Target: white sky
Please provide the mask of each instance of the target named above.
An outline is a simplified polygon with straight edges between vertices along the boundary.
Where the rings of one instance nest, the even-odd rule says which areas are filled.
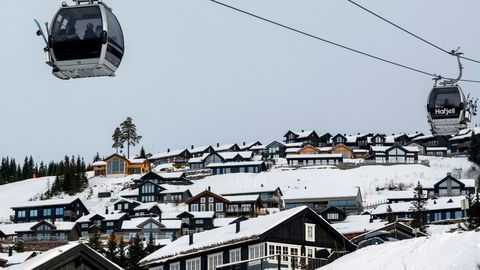
[[[61,1],[46,0],[2,0],[0,15],[3,37],[0,43],[0,113],[2,117],[0,148],[0,156],[13,156],[19,158],[32,154],[36,160],[60,159],[64,154],[81,154],[89,160],[97,150],[103,155],[111,154],[111,135],[115,127],[128,116],[133,116],[147,153],[197,145],[250,141],[258,139],[265,143],[280,138],[289,129],[316,129],[319,133],[394,132],[427,131],[425,108],[426,99],[433,82],[426,76],[402,70],[247,17],[204,0],[179,0],[107,1],[114,9],[123,26],[126,40],[126,54],[116,78],[107,78],[61,81],[54,78],[43,58],[43,41],[35,35],[34,17],[42,22],[51,20]],[[340,43],[431,72],[452,76],[458,75],[455,59],[445,55],[380,21],[344,0],[223,0],[239,7]],[[461,46],[467,57],[480,58],[478,20],[479,1],[413,0],[392,1],[372,0],[359,2],[427,39],[449,49]],[[465,78],[480,79],[480,64],[465,63]],[[477,95],[480,85],[463,84],[464,91]]]

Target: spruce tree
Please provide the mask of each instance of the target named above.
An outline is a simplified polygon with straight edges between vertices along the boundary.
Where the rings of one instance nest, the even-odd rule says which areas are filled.
[[[107,249],[105,253],[106,257],[106,258],[115,263],[119,262],[118,261],[117,255],[118,251],[118,242],[114,233],[112,232],[109,237],[107,243]]]
[[[88,246],[100,253],[103,253],[103,244],[101,241],[100,237],[101,237],[100,233],[100,229],[96,226],[93,226],[92,229],[92,234],[91,234],[88,242]]]
[[[138,264],[139,261],[147,255],[144,249],[143,243],[142,242],[138,234],[131,240],[129,247],[128,248],[128,270],[142,270],[142,268]]]
[[[149,236],[149,240],[148,242],[145,250],[147,254],[147,255],[151,254],[157,250],[158,248],[153,237],[153,235],[151,232]]]
[[[117,263],[120,267],[125,268],[127,267],[127,258],[125,253],[126,247],[127,246],[122,236],[118,244],[118,258]]]
[[[146,153],[144,147],[142,146],[140,151],[139,158],[143,158],[146,159],[147,157],[146,158]]]
[[[113,143],[112,148],[115,148],[117,154],[119,153],[119,149],[123,149],[124,147],[124,139],[123,134],[120,128],[118,127],[117,127],[114,132],[112,136]]]
[[[23,241],[18,241],[14,244],[13,249],[14,250],[18,253],[26,252],[25,251],[24,245]]]
[[[99,153],[100,152],[97,152],[93,159],[93,162],[101,161],[101,159]]]
[[[389,204],[386,210],[387,214],[387,221],[390,225],[390,223],[394,223],[396,220],[396,215],[394,214],[392,209],[390,205]]]
[[[127,117],[125,121],[121,123],[120,128],[121,126],[121,131],[122,137],[124,142],[127,143],[127,157],[130,158],[129,152],[130,146],[130,145],[134,146],[139,143],[139,142],[142,138],[142,136],[137,135],[136,125],[134,124],[132,119],[131,117]]]
[[[422,232],[426,233],[426,212],[425,214],[426,209],[425,208],[426,202],[423,196],[423,190],[422,186],[419,181],[415,189],[414,199],[411,204],[410,210],[412,213],[413,220],[412,221],[412,227],[418,229]]]
[[[468,157],[469,161],[470,161],[478,165],[480,165],[480,134],[476,134],[474,132],[471,138],[470,149],[469,147]]]

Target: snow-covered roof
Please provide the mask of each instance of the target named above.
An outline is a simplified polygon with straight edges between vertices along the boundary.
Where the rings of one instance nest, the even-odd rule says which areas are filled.
[[[188,163],[200,163],[204,162],[206,158],[211,154],[209,153],[204,153],[201,157],[197,157],[191,158],[189,159]]]
[[[230,149],[236,145],[235,143],[233,144],[229,144],[221,145],[217,147],[214,147],[214,149],[216,152],[221,151],[229,150]]]
[[[73,229],[75,227],[76,223],[74,222],[58,222],[52,223],[44,221],[41,221],[37,222],[32,226],[29,228],[25,230],[17,230],[17,232],[26,232],[31,230],[31,228],[40,222],[45,222],[51,224],[56,227],[56,230],[63,231],[69,231]]]
[[[371,146],[372,151],[375,152],[385,152],[389,149],[393,147],[391,146]],[[421,151],[417,148],[419,147],[412,146],[398,146],[408,151],[409,152],[418,152]]]
[[[462,183],[468,188],[474,188],[476,184],[476,180],[474,179],[455,179],[458,181]],[[423,184],[423,188],[426,189],[433,189],[435,184],[436,184],[440,181],[444,179],[443,178],[437,181],[430,181]]]
[[[150,202],[146,203],[143,203],[139,205],[132,210],[136,211],[148,211],[154,207],[156,206],[160,208],[157,202]]]
[[[147,220],[152,220],[158,222],[159,222],[159,219],[154,217],[140,217],[136,218],[132,218],[131,220],[126,220],[122,222],[122,226],[121,229],[124,230],[132,230],[141,228],[139,226],[145,222],[149,221]]]
[[[162,184],[161,187],[165,189],[166,190],[161,191],[160,194],[177,193],[182,193],[188,191],[191,186],[187,185],[176,185]]]
[[[238,217],[230,217],[228,218],[215,218],[214,221],[214,227],[218,228],[219,227],[223,227],[229,225],[234,221],[238,219]]]
[[[367,153],[370,152],[366,149],[353,149],[352,151],[355,153]]]
[[[217,154],[219,155],[226,160],[232,159],[239,155],[244,159],[249,159],[253,156],[253,152],[251,151],[242,151],[238,152],[221,152]]]
[[[89,215],[85,215],[81,217],[77,220],[77,223],[90,222],[90,219],[94,216],[98,215],[104,218],[105,221],[113,221],[118,220],[125,216],[127,214],[123,213],[111,213],[107,214],[103,213],[90,213]]]
[[[188,149],[180,149],[178,150],[170,151],[158,153],[151,156],[149,159],[150,160],[160,159],[165,158],[177,156],[181,154],[182,153]]]
[[[10,256],[6,253],[0,253],[0,260],[2,259],[6,261],[8,265],[14,265],[24,263],[24,262],[35,254],[37,254],[35,252],[31,251],[29,252],[13,253],[12,256]]]
[[[299,139],[304,138],[306,138],[316,131],[312,130],[309,130],[309,131],[298,132],[294,132],[298,137]]]
[[[93,163],[92,166],[96,167],[97,166],[105,166],[108,164],[104,161],[97,161]]]
[[[332,224],[332,226],[338,231],[343,234],[357,234],[366,232],[378,229],[384,227],[386,223],[379,220],[373,220],[373,222],[370,222],[370,215],[349,215],[344,221]]]
[[[266,146],[264,145],[255,145],[257,146],[253,146],[249,149],[252,150],[262,150],[266,149]]]
[[[159,172],[166,169],[172,169],[176,168],[173,166],[176,164],[172,163],[167,163],[163,164],[160,164],[154,167],[153,170],[155,172]]]
[[[285,201],[296,200],[304,200],[308,201],[309,199],[313,199],[317,200],[320,198],[326,199],[329,198],[354,198],[358,196],[359,190],[356,186],[351,188],[347,187],[342,188],[338,187],[332,187],[324,186],[320,189],[311,188],[304,186],[297,186],[297,187],[289,189],[288,193],[284,194],[283,198]]]
[[[210,146],[199,146],[201,147],[196,147],[192,149],[191,149],[188,151],[192,154],[194,154],[206,151],[209,147],[212,147]]]
[[[236,196],[223,196],[225,199],[231,202],[253,202],[258,200],[259,196],[260,195],[240,195]]]
[[[184,174],[184,172],[171,172],[167,173],[157,173],[157,175],[159,175],[161,177],[165,179],[174,179],[181,178]]]
[[[286,159],[300,159],[304,158],[309,159],[318,159],[337,158],[342,158],[343,156],[343,154],[288,154],[286,157]]]
[[[141,260],[140,264],[156,262],[162,262],[168,259],[172,259],[176,257],[189,254],[205,248],[213,247],[242,240],[243,241],[250,239],[257,239],[259,236],[273,228],[289,218],[306,209],[307,209],[306,205],[278,213],[251,219],[241,222],[241,228],[239,233],[236,233],[236,225],[234,224],[203,232],[194,234],[193,237],[193,244],[189,246],[189,236],[183,236],[165,247],[160,249]]]
[[[239,146],[241,150],[242,149],[249,149],[254,146],[254,145],[258,143],[258,141],[253,141],[255,142],[246,143],[245,145],[241,145]]]
[[[387,195],[387,199],[395,200],[402,199],[413,199],[415,194],[415,191],[412,189],[404,191],[389,191]]]
[[[250,166],[256,166],[261,165],[265,162],[261,161],[245,161],[243,162],[235,162],[217,163],[211,163],[206,167],[209,168],[227,167],[231,167]]]
[[[70,243],[47,251],[40,254],[28,260],[21,264],[14,265],[7,268],[9,270],[34,270],[48,262],[54,259],[61,254],[73,249],[82,244],[78,242],[70,242]],[[122,270],[122,268],[116,265],[112,262],[110,262],[111,266],[118,270]],[[100,257],[104,257],[103,256],[84,244],[85,247],[89,249]]]
[[[294,148],[287,148],[285,151],[285,153],[296,153],[303,148],[292,147]]]
[[[433,134],[429,134],[427,135],[419,136],[413,139],[412,141],[417,141],[421,140],[434,138],[434,135]]]
[[[426,147],[426,151],[428,152],[429,151],[446,151],[449,149],[446,147]]]
[[[64,205],[69,204],[73,202],[78,199],[80,199],[77,197],[70,197],[72,198],[60,199],[54,199],[39,201],[31,201],[27,202],[17,205],[13,206],[12,209],[21,208],[35,207],[48,206]]]
[[[454,197],[440,197],[436,199],[428,199],[424,209],[428,210],[435,210],[450,209],[461,208],[461,202],[466,196],[456,196]],[[380,205],[371,212],[372,215],[386,214],[388,206],[392,207],[391,208],[393,213],[409,212],[412,206],[412,202],[402,202],[398,203]]]
[[[215,216],[215,212],[213,211],[197,211],[195,212],[187,212],[190,213],[192,216],[193,214],[193,219],[199,219],[214,218]]]
[[[138,188],[134,189],[132,189],[128,188],[128,189],[123,190],[118,193],[119,196],[138,196],[139,194],[139,190]]]
[[[425,269],[446,270],[459,270],[476,269],[480,258],[479,249],[480,233],[476,232],[463,232],[459,233],[446,233],[434,235],[427,237],[422,237],[376,245],[366,247],[344,256],[321,268],[323,270],[344,270],[348,269],[365,270],[381,269],[384,270],[402,270],[406,269],[413,270]]]
[[[129,162],[132,164],[142,164],[147,160],[143,158],[136,158],[134,159],[129,159]]]
[[[286,148],[300,148],[304,145],[303,144],[302,142],[297,142],[299,143],[291,143],[285,144]]]
[[[328,152],[333,148],[331,147],[319,147],[318,149],[322,152]]]
[[[27,231],[36,224],[38,223],[36,222],[27,222],[29,223],[25,223],[5,224],[0,224],[0,232],[1,232],[7,236],[17,235],[16,234],[16,232],[19,231]]]

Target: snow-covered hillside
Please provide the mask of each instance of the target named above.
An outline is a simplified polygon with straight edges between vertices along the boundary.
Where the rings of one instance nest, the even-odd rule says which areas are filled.
[[[335,169],[334,167],[317,167],[294,170],[274,169],[269,172],[254,174],[233,174],[214,176],[210,176],[202,180],[196,181],[190,190],[194,195],[206,189],[210,186],[214,192],[223,193],[232,193],[247,189],[253,189],[261,187],[270,188],[280,187],[284,194],[285,198],[324,196],[331,196],[338,192],[342,192],[357,187],[361,188],[363,199],[368,202],[373,202],[384,199],[386,192],[377,192],[375,188],[385,186],[392,182],[412,185],[419,181],[424,184],[431,183],[445,177],[447,173],[457,169],[466,172],[473,166],[466,158],[427,158],[430,162],[430,168],[422,165],[368,166],[346,170]],[[133,178],[140,178],[140,174],[122,177],[94,177],[89,180],[89,188],[77,196],[83,200],[91,212],[103,212],[106,206],[111,206],[111,199],[119,198],[118,194]],[[11,184],[0,186],[0,222],[7,220],[12,213],[10,206],[18,205],[40,195],[47,190],[47,181],[54,182],[54,176],[27,180]],[[112,192],[112,197],[101,199],[97,198],[98,192]]]
[[[480,263],[480,232],[467,232],[465,233],[445,233],[432,236],[394,242],[376,246],[370,246],[356,251],[343,257],[324,267],[319,270],[343,270],[347,269],[366,270],[424,270],[428,269],[443,270],[475,270]]]
[[[466,172],[474,165],[465,158],[450,158],[422,157],[428,159],[431,167],[420,165],[366,166],[347,170],[342,170],[326,166],[292,170],[275,169],[269,172],[254,174],[232,174],[212,176],[196,182],[191,189],[192,193],[196,194],[210,187],[216,193],[232,193],[263,186],[269,188],[280,187],[285,198],[321,196],[349,190],[360,186],[363,198],[367,202],[374,202],[384,200],[387,192],[377,192],[376,188],[385,186],[391,183],[402,183],[413,186],[418,181],[425,185],[430,184],[443,178],[448,172],[457,171]]]

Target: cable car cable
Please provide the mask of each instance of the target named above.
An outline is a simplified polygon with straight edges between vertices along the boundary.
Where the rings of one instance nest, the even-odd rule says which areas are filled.
[[[370,14],[397,28],[406,33],[433,47],[447,54],[452,55],[454,56],[454,52],[445,49],[421,37],[402,27],[395,23],[376,13],[361,5],[357,3],[352,0],[347,0],[347,1]],[[477,63],[480,63],[480,60],[477,60],[463,56],[460,56],[460,58],[466,60]]]
[[[209,1],[222,6],[238,12],[280,27],[309,37],[341,48],[350,51],[390,64],[399,67],[409,70],[435,78],[442,79],[446,79],[453,80],[453,78],[446,77],[422,70],[405,65],[371,54],[337,43],[303,31],[286,25],[258,15],[252,13],[230,5],[214,0],[209,0]],[[463,82],[480,83],[480,80],[472,80],[462,79]]]

